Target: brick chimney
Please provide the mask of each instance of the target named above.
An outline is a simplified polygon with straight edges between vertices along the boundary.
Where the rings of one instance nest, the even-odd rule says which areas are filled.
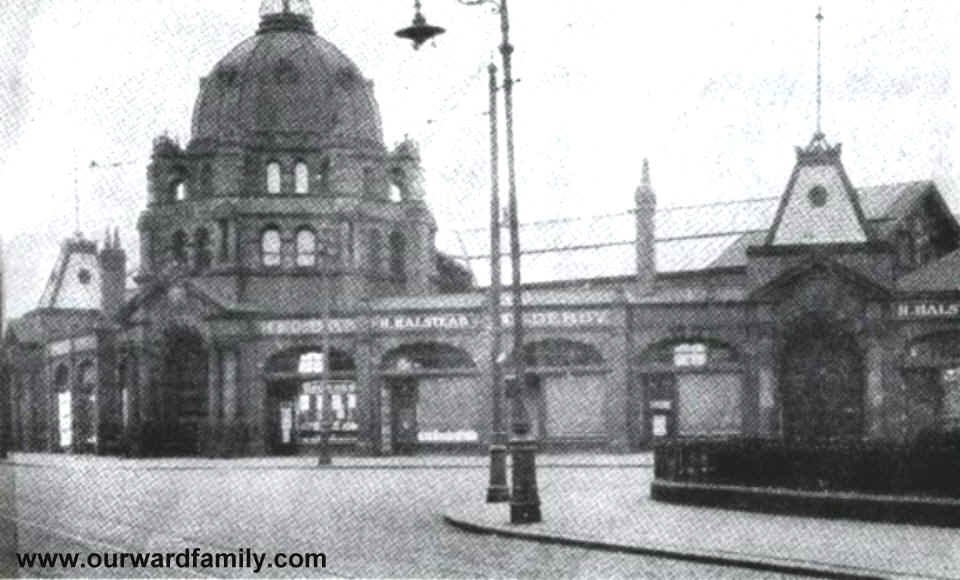
[[[653,290],[656,278],[655,227],[655,218],[657,203],[656,196],[651,185],[648,159],[644,159],[642,169],[642,182],[635,192],[636,239],[635,243],[636,253],[637,279],[638,287],[641,292],[649,292]]]
[[[101,273],[101,301],[102,311],[106,319],[111,320],[115,317],[122,305],[125,297],[126,277],[126,255],[121,246],[118,230],[114,229],[112,237],[108,229],[105,236],[104,244],[99,254],[99,262]]]

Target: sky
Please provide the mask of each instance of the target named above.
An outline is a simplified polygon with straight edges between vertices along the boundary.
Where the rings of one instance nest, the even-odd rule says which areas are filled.
[[[845,167],[855,186],[934,178],[957,212],[956,180],[960,169],[957,93],[952,81],[960,64],[960,41],[955,34],[960,2],[931,0],[905,3],[870,1],[788,2],[511,0],[510,13],[515,50],[517,171],[521,221],[628,210],[640,180],[642,160],[648,157],[660,207],[781,195],[795,159],[794,147],[806,144],[815,130],[816,8],[823,6],[823,129],[832,142],[842,142]],[[7,314],[14,317],[36,306],[63,240],[76,230],[74,198],[80,199],[79,229],[88,237],[100,240],[106,227],[117,228],[136,265],[136,221],[146,202],[146,171],[153,138],[166,132],[186,143],[199,82],[231,48],[256,31],[260,0],[2,0],[0,48],[0,234],[4,239]],[[499,21],[489,6],[467,7],[454,0],[422,0],[427,19],[449,31],[416,52],[393,34],[413,17],[413,0],[312,0],[316,32],[339,46],[375,84],[388,147],[408,136],[420,142],[429,201],[441,229],[484,226],[489,188],[487,63],[498,59]]]

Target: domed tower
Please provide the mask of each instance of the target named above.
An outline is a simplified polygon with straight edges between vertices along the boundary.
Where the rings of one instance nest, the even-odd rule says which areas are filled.
[[[434,221],[424,202],[417,146],[406,141],[390,153],[384,146],[379,112],[372,85],[353,62],[335,46],[315,33],[309,0],[263,0],[258,31],[225,55],[201,81],[192,121],[192,136],[185,146],[166,136],[156,138],[149,170],[149,201],[138,225],[141,236],[141,281],[170,277],[187,277],[226,302],[290,313],[315,311],[325,277],[332,282],[337,309],[347,309],[366,296],[429,293],[435,266]]]

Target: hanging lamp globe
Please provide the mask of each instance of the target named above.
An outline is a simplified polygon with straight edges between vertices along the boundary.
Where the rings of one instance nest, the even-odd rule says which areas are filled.
[[[411,26],[399,30],[395,33],[397,37],[412,41],[414,49],[419,49],[424,43],[445,32],[444,28],[428,24],[421,11],[419,0],[416,4],[416,13]]]

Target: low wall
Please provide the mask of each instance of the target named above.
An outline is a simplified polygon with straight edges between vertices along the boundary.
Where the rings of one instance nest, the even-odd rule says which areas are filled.
[[[908,497],[832,492],[818,492],[800,491],[776,488],[754,488],[737,486],[655,481],[651,485],[651,497],[656,500],[671,503],[729,509],[829,518],[839,518],[960,528],[960,500],[936,498]]]
[[[828,441],[799,443],[757,439],[680,439],[660,443],[654,449],[655,479],[650,490],[653,499],[670,502],[759,511],[960,527],[960,448],[954,435],[907,444],[873,441]]]

